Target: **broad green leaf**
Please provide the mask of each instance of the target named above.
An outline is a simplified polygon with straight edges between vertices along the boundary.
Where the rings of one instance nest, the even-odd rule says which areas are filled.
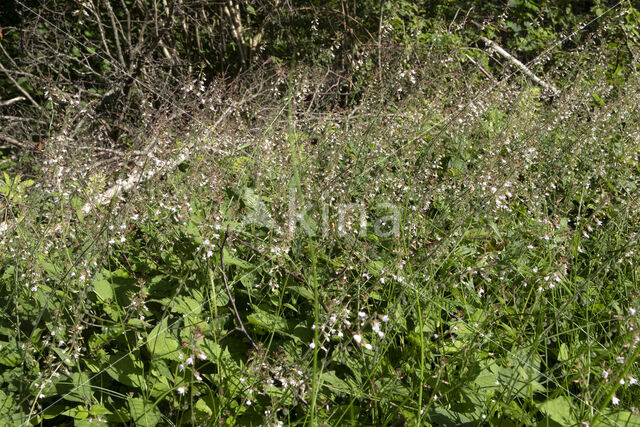
[[[119,354],[110,355],[108,359],[108,367],[106,370],[107,374],[111,376],[115,380],[130,387],[135,387],[140,388],[144,382],[144,365],[142,361],[134,359],[135,355],[127,353],[117,353]]]
[[[83,403],[91,400],[93,395],[92,388],[90,382],[90,378],[88,374],[84,372],[80,373],[74,371],[70,376],[62,377],[55,385],[56,392],[67,401]]]
[[[596,424],[592,426],[597,427],[612,426],[640,427],[640,415],[635,415],[629,411],[605,411],[603,415]]]
[[[10,341],[12,342],[0,341],[0,364],[11,367],[19,366],[22,360],[22,356],[16,345],[15,341]]]
[[[576,425],[576,420],[572,412],[571,400],[564,396],[559,397],[554,399],[550,399],[538,405],[539,408],[542,413],[562,425]]]
[[[320,380],[326,384],[331,390],[340,392],[345,393],[349,393],[351,389],[346,382],[336,376],[335,372],[325,372],[320,376]]]
[[[180,314],[191,315],[196,315],[201,313],[202,309],[202,304],[193,298],[185,296],[176,297],[170,306],[172,311]]]
[[[104,302],[108,302],[113,300],[114,296],[114,292],[112,284],[107,280],[105,280],[101,274],[98,274],[93,282],[93,287],[94,291],[100,299]]]
[[[61,414],[66,415],[73,418],[77,420],[81,420],[87,418],[89,415],[89,410],[83,405],[79,405],[75,407],[74,407],[63,412]]]
[[[145,427],[153,427],[159,423],[162,419],[162,416],[159,410],[152,402],[139,398],[127,398],[131,417],[136,426]]]
[[[314,296],[313,291],[307,288],[300,286],[288,286],[287,289],[296,293],[306,299],[310,301],[314,301]]]
[[[253,265],[243,260],[232,255],[228,252],[226,248],[223,251],[223,258],[225,265],[234,265],[244,269],[252,269]]]
[[[287,327],[287,323],[285,319],[260,309],[254,306],[254,312],[247,317],[249,323],[260,327],[268,331],[273,332],[277,332],[284,333]]]
[[[178,351],[180,346],[178,341],[172,336],[167,325],[167,319],[165,318],[150,332],[146,345],[149,352],[155,357],[178,359]]]

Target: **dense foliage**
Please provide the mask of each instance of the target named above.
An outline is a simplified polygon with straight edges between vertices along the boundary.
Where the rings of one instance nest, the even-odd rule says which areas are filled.
[[[259,1],[17,1],[0,14],[1,161],[0,202],[0,419],[11,425],[42,424],[219,425],[639,425],[639,265],[640,106],[640,14],[631,2],[512,0],[507,2]],[[489,47],[483,36],[505,50],[510,58]]]

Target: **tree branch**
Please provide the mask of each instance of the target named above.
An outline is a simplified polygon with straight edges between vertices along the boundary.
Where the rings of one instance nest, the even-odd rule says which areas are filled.
[[[538,77],[528,68],[521,62],[517,59],[511,55],[498,45],[494,42],[485,37],[481,37],[481,40],[491,48],[504,57],[508,60],[518,68],[526,75],[531,78],[534,82],[541,86],[545,89],[551,92],[554,96],[558,96],[560,93],[560,91],[552,85],[547,83]]]

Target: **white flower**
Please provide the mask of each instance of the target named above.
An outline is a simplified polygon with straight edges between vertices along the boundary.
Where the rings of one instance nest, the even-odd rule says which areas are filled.
[[[384,315],[382,318],[382,321],[386,323],[389,321],[389,317],[388,315]]]
[[[638,383],[637,379],[636,379],[633,377],[632,376],[629,380],[629,385],[634,385]]]
[[[615,406],[619,405],[620,400],[615,396],[613,396],[612,399],[612,404]]]
[[[372,348],[373,348],[371,344],[367,343],[363,346],[368,350],[372,350]]]
[[[309,346],[312,350],[313,349],[315,348],[315,343],[313,342],[311,342]]]
[[[356,342],[356,343],[360,344],[362,340],[362,339],[361,335],[357,334],[354,334],[353,337]]]
[[[207,358],[206,354],[203,352],[201,352],[198,356],[199,359],[202,360],[206,360]]]
[[[193,364],[193,360],[192,357],[188,357],[190,358],[187,358],[185,363],[187,364],[185,365],[191,365]]]
[[[607,379],[609,375],[610,374],[606,371],[603,371],[601,374],[602,378]]]
[[[180,395],[184,395],[185,393],[185,388],[183,387],[178,387],[177,391]]]

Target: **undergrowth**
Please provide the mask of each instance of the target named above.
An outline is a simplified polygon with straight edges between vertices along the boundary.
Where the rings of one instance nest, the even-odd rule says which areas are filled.
[[[36,184],[7,176],[2,192],[12,203],[5,216],[18,221],[2,236],[0,314],[0,417],[15,425],[125,423],[140,425],[214,424],[439,425],[638,425],[638,376],[638,219],[640,78],[631,68],[624,79],[607,67],[613,53],[594,44],[578,54],[577,66],[548,72],[565,83],[554,100],[519,75],[493,82],[463,58],[467,52],[452,42],[430,50],[413,71],[404,62],[389,65],[389,78],[368,90],[356,107],[319,111],[305,105],[307,93],[298,89],[310,76],[299,70],[273,84],[279,104],[247,122],[246,109],[211,133],[202,117],[190,132],[162,133],[164,152],[140,156],[133,164],[147,171],[171,159],[180,148],[196,142],[191,158],[169,173],[160,173],[88,215],[81,206],[114,182],[107,172],[78,166],[81,159],[51,145]]]

